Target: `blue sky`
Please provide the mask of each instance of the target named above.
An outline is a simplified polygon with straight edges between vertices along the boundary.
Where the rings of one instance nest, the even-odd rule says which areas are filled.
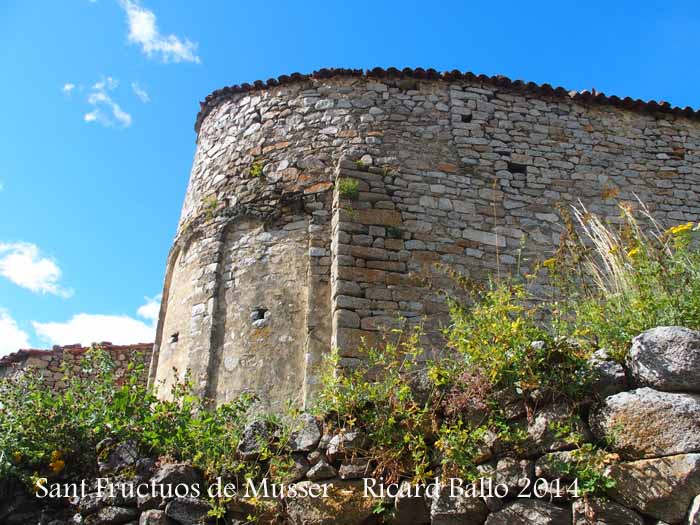
[[[193,125],[199,101],[211,91],[226,85],[326,67],[428,67],[496,74],[576,89],[591,89],[634,98],[665,100],[677,105],[700,107],[700,5],[696,2],[539,2],[287,1],[83,0],[47,1],[16,0],[0,2],[0,61],[2,65],[0,154],[0,355],[22,347],[104,340],[135,342],[151,339],[167,253],[175,231],[195,147]]]

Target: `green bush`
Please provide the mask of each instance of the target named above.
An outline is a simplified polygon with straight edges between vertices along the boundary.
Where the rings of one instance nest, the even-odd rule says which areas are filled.
[[[194,393],[189,380],[173,385],[171,400],[161,400],[137,381],[141,370],[130,369],[125,381],[115,376],[113,363],[103,350],[90,350],[79,367],[83,370],[67,370],[67,386],[61,393],[47,388],[38,374],[30,372],[17,379],[0,380],[0,429],[0,455],[11,460],[0,462],[0,479],[15,475],[29,484],[36,475],[50,478],[59,475],[75,479],[94,475],[97,464],[96,447],[99,442],[108,437],[121,441],[130,439],[135,441],[142,452],[153,457],[164,456],[188,462],[203,469],[207,476],[226,475],[252,478],[281,468],[278,460],[285,443],[269,443],[259,463],[245,463],[236,459],[236,451],[254,399],[249,395],[214,408]]]
[[[561,330],[584,345],[607,348],[622,361],[634,336],[653,327],[667,325],[679,325],[694,329],[700,328],[700,251],[698,247],[700,225],[688,223],[663,230],[643,206],[636,212],[628,206],[620,205],[621,217],[619,226],[614,226],[591,214],[584,208],[573,210],[578,224],[569,223],[568,235],[555,257],[544,262],[550,273],[556,294],[551,307],[561,324]]]

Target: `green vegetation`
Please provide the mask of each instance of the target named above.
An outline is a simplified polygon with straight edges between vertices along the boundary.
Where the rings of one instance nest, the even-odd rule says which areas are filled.
[[[115,376],[113,363],[103,350],[92,349],[77,369],[67,371],[67,387],[62,393],[47,389],[37,373],[27,373],[17,380],[0,380],[0,450],[8,460],[0,462],[0,479],[10,475],[18,477],[30,486],[37,477],[78,479],[96,474],[97,461],[96,448],[98,443],[108,437],[121,441],[134,440],[142,453],[185,461],[201,468],[209,478],[225,472],[231,478],[254,478],[271,474],[283,476],[288,461],[283,453],[287,438],[287,432],[280,432],[267,443],[261,443],[260,460],[253,462],[244,462],[236,459],[236,451],[245,425],[250,419],[250,408],[254,401],[253,397],[245,395],[232,402],[213,408],[193,392],[189,378],[173,386],[170,400],[160,400],[136,379],[142,371],[133,368],[122,378]],[[279,422],[274,418],[268,418],[273,425]],[[84,379],[88,372],[93,378]]]
[[[253,178],[258,178],[262,176],[264,166],[262,162],[256,162],[251,166],[250,171],[250,176]]]
[[[213,219],[216,209],[218,205],[218,200],[216,195],[210,195],[204,199],[204,207],[207,220],[209,221]]]
[[[550,277],[551,298],[537,301],[530,292],[531,276],[505,278],[482,284],[462,282],[466,300],[450,299],[451,324],[444,330],[447,345],[439,359],[425,360],[421,326],[406,326],[388,332],[383,345],[360,348],[366,357],[356,368],[340,370],[341,360],[336,351],[329,356],[315,413],[324,419],[327,433],[357,430],[366,436],[366,445],[356,453],[370,459],[376,474],[389,482],[407,478],[417,481],[441,475],[478,476],[477,467],[493,455],[524,454],[532,444],[526,429],[538,408],[552,401],[570,408],[570,420],[553,424],[551,430],[574,447],[573,460],[561,466],[562,471],[578,478],[583,493],[601,492],[611,485],[603,469],[617,458],[606,450],[608,443],[586,443],[577,429],[577,418],[590,398],[589,356],[602,345],[622,359],[632,338],[645,329],[670,323],[700,329],[700,255],[698,248],[699,226],[689,223],[662,231],[647,213],[640,220],[625,206],[616,228],[579,209],[566,221],[568,234],[560,250],[537,269]],[[171,400],[160,400],[135,380],[136,372],[117,379],[108,358],[100,351],[92,351],[83,365],[92,370],[94,379],[82,379],[79,374],[69,375],[67,388],[59,394],[45,389],[39,376],[29,373],[16,380],[0,380],[0,455],[0,477],[15,475],[29,484],[38,476],[84,477],[95,473],[96,445],[105,438],[133,439],[145,454],[187,461],[203,469],[208,477],[285,479],[291,466],[287,442],[292,418],[258,415],[276,430],[260,444],[259,460],[241,461],[236,453],[255,401],[248,395],[214,408],[195,394],[188,378],[173,386]],[[340,194],[357,191],[357,181],[340,179]]]
[[[338,182],[338,188],[339,194],[343,197],[351,199],[357,199],[359,195],[359,183],[356,179],[350,178],[341,178]]]
[[[567,235],[555,257],[543,262],[550,272],[555,293],[550,306],[564,333],[583,345],[608,348],[620,360],[624,358],[633,337],[646,330],[661,325],[680,325],[695,329],[700,328],[700,252],[698,245],[700,224],[687,223],[663,230],[644,207],[636,215],[630,206],[621,205],[620,225],[616,227],[606,223],[583,208],[574,211],[575,223],[567,218]]]

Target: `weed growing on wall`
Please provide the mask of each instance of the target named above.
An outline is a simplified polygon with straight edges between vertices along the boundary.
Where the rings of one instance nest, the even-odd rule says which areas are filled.
[[[350,178],[341,178],[338,182],[338,188],[339,194],[343,197],[350,199],[357,199],[359,195],[359,183],[356,179]]]

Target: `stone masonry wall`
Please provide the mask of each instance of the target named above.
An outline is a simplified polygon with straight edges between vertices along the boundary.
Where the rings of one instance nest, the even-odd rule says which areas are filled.
[[[321,357],[336,345],[347,367],[362,357],[356,349],[362,337],[373,343],[398,317],[425,324],[428,349],[440,349],[439,329],[448,317],[442,288],[453,287],[440,265],[481,281],[496,272],[527,271],[555,250],[563,229],[555,208],[583,203],[590,211],[616,221],[619,201],[635,203],[638,197],[665,226],[697,219],[700,212],[700,126],[692,111],[671,110],[659,104],[631,104],[627,110],[618,99],[598,103],[583,96],[470,76],[427,79],[409,75],[384,76],[348,74],[329,77],[299,77],[283,85],[220,92],[208,101],[199,120],[197,150],[175,242],[168,259],[161,315],[151,369],[151,381],[164,382],[163,396],[175,374],[190,370],[200,393],[221,401],[245,390],[255,392],[273,406],[290,401],[307,405],[318,385]],[[356,179],[358,195],[339,192],[338,179]]]
[[[78,345],[54,346],[52,350],[21,350],[0,359],[0,378],[10,378],[17,377],[26,371],[32,369],[39,372],[43,377],[48,389],[60,390],[65,387],[65,370],[79,371],[79,375],[85,377],[85,373],[79,370],[80,363],[89,348]],[[145,384],[148,378],[147,373],[148,366],[151,360],[152,344],[116,345],[109,343],[101,343],[96,345],[107,353],[114,362],[116,377],[123,377],[129,364],[138,365],[144,365],[139,380]]]

